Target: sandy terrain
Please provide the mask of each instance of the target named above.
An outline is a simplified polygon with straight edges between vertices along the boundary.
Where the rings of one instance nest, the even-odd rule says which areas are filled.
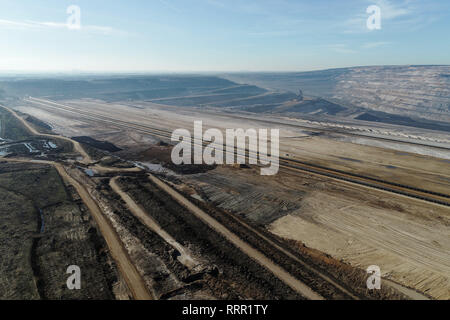
[[[323,178],[299,174],[295,176],[283,173],[271,178],[262,178],[249,171],[231,170],[227,168],[219,168],[207,173],[185,178],[185,183],[193,187],[204,198],[222,208],[229,210],[258,224],[265,223],[271,232],[284,238],[298,241],[365,270],[369,265],[379,265],[385,277],[409,287],[413,287],[434,297],[445,299],[449,297],[450,253],[450,212],[446,207],[438,206],[400,196],[383,194],[375,190],[364,189]]]
[[[302,209],[281,218],[270,225],[270,230],[274,233],[285,238],[303,241],[306,245],[326,252],[333,256],[349,262],[354,265],[366,268],[371,265],[379,265],[384,276],[403,284],[409,285],[440,299],[450,299],[450,284],[449,280],[450,270],[450,234],[448,226],[444,226],[438,221],[432,221],[412,219],[409,214],[388,210],[383,210],[362,204],[357,204],[324,192],[313,192],[304,199]]]
[[[205,193],[216,205],[241,215],[257,223],[264,223],[275,234],[288,239],[298,240],[312,248],[317,249],[364,269],[371,265],[379,265],[385,277],[401,284],[421,291],[435,298],[450,299],[450,241],[450,210],[445,207],[335,181],[306,174],[283,174],[270,178],[264,178],[252,171],[219,168],[211,172],[187,177],[184,181]],[[429,190],[446,193],[450,190],[450,164],[447,160],[377,147],[365,146],[343,141],[342,136],[312,136],[305,130],[281,126],[281,152],[306,161],[338,169],[360,173]],[[235,127],[250,128],[266,128],[268,124],[252,120],[241,120],[229,117],[223,114],[215,116],[204,112],[148,104],[144,106],[127,106],[88,100],[64,102],[69,105],[130,121],[171,130],[178,128],[192,128],[193,121],[203,119],[205,128],[214,127],[222,129]],[[63,112],[49,112],[36,108],[20,107],[19,110],[40,118],[68,135],[75,130],[85,128],[84,135],[90,135],[95,138],[102,137],[122,147],[134,146],[145,141],[151,144],[152,137],[109,126],[99,126],[94,122]],[[59,118],[64,118],[64,122],[58,125]],[[117,133],[108,136],[107,131]]]
[[[328,136],[310,136],[310,132],[303,130],[281,125],[270,125],[266,122],[259,122],[255,120],[237,119],[223,114],[215,115],[197,110],[188,110],[176,107],[160,106],[152,104],[141,107],[123,104],[106,104],[102,102],[89,100],[66,101],[63,104],[109,116],[137,123],[150,125],[163,129],[174,130],[178,128],[192,129],[194,121],[203,120],[205,130],[211,127],[224,130],[228,128],[280,128],[280,154],[297,158],[314,163],[334,168],[363,174],[438,192],[447,193],[450,185],[450,164],[448,160],[436,158],[377,147],[367,146],[342,141],[342,134],[336,137]],[[55,113],[76,120],[73,125],[67,124],[61,134],[67,134],[74,128],[79,128],[79,122],[84,122],[87,133],[91,132],[93,137],[103,137],[121,147],[146,143],[143,135],[138,134],[133,138],[129,130],[122,130],[122,134],[119,139],[117,134],[107,136],[104,131],[116,129],[113,125],[104,125],[100,126],[89,120],[78,118],[75,113],[62,112],[52,110],[50,118],[50,125],[55,126]],[[19,110],[29,113],[34,116],[47,120],[45,111],[20,107]],[[414,151],[414,147],[410,147],[410,151]]]

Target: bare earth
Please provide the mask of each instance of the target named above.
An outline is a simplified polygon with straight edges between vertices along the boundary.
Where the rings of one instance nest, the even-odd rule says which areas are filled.
[[[277,177],[261,177],[253,172],[220,167],[213,171],[188,177],[183,182],[202,190],[219,205],[242,215],[255,212],[255,222],[260,222],[257,213],[266,212],[276,218],[265,225],[271,232],[285,238],[300,241],[308,246],[364,269],[371,265],[379,265],[385,278],[438,299],[450,299],[450,210],[445,207],[383,192],[368,189],[307,174],[289,175],[280,173]],[[319,165],[363,174],[446,194],[450,188],[450,166],[448,152],[405,145],[401,151],[394,146],[378,142],[377,147],[353,143],[339,135],[313,136],[306,130],[254,120],[240,120],[223,114],[143,103],[138,106],[121,103],[110,104],[91,100],[62,101],[62,104],[124,120],[171,130],[179,128],[192,129],[194,120],[203,120],[205,128],[258,128],[277,127],[281,129],[280,152]],[[70,136],[77,135],[88,135],[94,138],[107,140],[127,150],[155,143],[155,138],[132,130],[126,130],[110,125],[99,126],[94,121],[81,118],[74,113],[55,111],[36,104],[31,104],[17,109],[50,123],[59,133]],[[287,211],[279,212],[286,205]]]
[[[171,236],[163,229],[159,225],[150,215],[145,212],[143,208],[136,203],[127,193],[123,191],[117,183],[118,176],[115,178],[111,179],[110,184],[111,188],[124,200],[131,212],[150,229],[156,233],[180,253],[180,255],[178,258],[182,264],[191,269],[199,265],[199,262],[196,262],[187,249],[180,244]]]
[[[211,217],[203,211],[194,205],[176,191],[155,177],[150,174],[150,180],[156,184],[160,188],[166,192],[178,202],[185,207],[195,215],[206,223],[215,230],[224,236],[228,240],[244,252],[250,257],[255,260],[268,269],[281,280],[305,297],[314,300],[322,300],[323,298],[312,290],[307,286],[274,263],[260,252],[250,246],[239,238],[239,237],[232,233],[224,226]]]

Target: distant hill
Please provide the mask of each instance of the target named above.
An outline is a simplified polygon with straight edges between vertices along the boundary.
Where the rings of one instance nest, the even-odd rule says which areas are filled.
[[[248,83],[274,90],[285,90],[296,93],[302,90],[305,95],[320,97],[348,108],[360,108],[415,118],[420,118],[441,121],[450,122],[450,66],[378,66],[376,67],[359,67],[295,73],[254,73],[228,74],[223,77],[236,82]]]
[[[3,90],[9,95],[21,97],[25,96],[46,97],[58,99],[95,98],[107,101],[134,100],[142,100],[192,95],[231,87],[237,85],[229,80],[216,77],[200,76],[186,76],[165,75],[161,76],[154,76],[102,77],[82,79],[74,78],[65,78],[17,79],[0,81],[0,91]]]
[[[387,67],[363,67],[296,73],[259,73],[223,75],[217,76],[191,75],[103,76],[44,78],[11,78],[0,80],[0,99],[10,98],[43,97],[55,100],[65,100],[89,98],[102,100],[108,102],[147,101],[163,105],[187,107],[211,107],[229,110],[271,114],[281,114],[292,117],[302,117],[306,115],[319,119],[325,117],[336,117],[364,121],[388,123],[450,132],[450,66],[407,66]]]

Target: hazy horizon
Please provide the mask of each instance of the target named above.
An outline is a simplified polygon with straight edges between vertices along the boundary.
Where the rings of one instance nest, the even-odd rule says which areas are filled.
[[[18,70],[0,70],[0,76],[13,76],[17,75],[26,76],[37,76],[41,75],[58,76],[58,75],[65,76],[96,75],[101,76],[113,76],[117,75],[134,76],[157,75],[217,75],[226,74],[255,73],[255,74],[262,73],[305,73],[309,72],[356,68],[385,67],[417,67],[450,66],[450,64],[408,64],[386,65],[381,64],[379,65],[357,65],[351,66],[311,69],[286,71],[282,70],[237,70],[233,71],[221,70],[213,70],[209,71],[197,70],[166,70],[132,71],[118,71],[96,70],[60,70],[46,71],[44,70],[40,71]]]

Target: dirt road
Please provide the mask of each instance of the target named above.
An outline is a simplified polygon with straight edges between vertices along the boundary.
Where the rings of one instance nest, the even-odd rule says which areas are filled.
[[[18,115],[15,111],[5,106],[1,105],[0,106],[8,111],[15,117],[34,135],[51,138],[63,140],[67,141],[73,144],[75,151],[77,151],[83,158],[81,162],[85,164],[89,164],[93,162],[91,158],[83,148],[80,144],[80,143],[69,138],[63,136],[48,134],[44,134],[39,132],[33,127],[24,119]]]
[[[146,287],[144,281],[132,262],[119,237],[109,222],[105,217],[96,203],[89,194],[87,190],[76,180],[69,175],[61,164],[48,161],[20,159],[1,159],[8,162],[21,162],[53,165],[62,178],[74,187],[84,203],[87,207],[94,218],[107,244],[111,254],[127,284],[133,296],[137,300],[153,300],[153,299]]]
[[[111,254],[127,284],[133,296],[137,300],[152,300],[153,298],[148,291],[144,281],[132,262],[118,235],[107,219],[103,214],[97,204],[92,198],[84,187],[76,180],[69,175],[61,164],[50,161],[35,161],[26,159],[4,159],[10,162],[20,162],[37,163],[53,165],[64,180],[74,186],[83,201],[88,208],[95,220],[107,244]],[[79,143],[69,138],[48,134],[42,134],[40,133],[12,110],[4,106],[0,105],[13,114],[33,135],[42,136],[65,140],[71,142],[74,146],[75,150],[79,152],[83,157],[83,162],[89,164],[93,161],[90,157]],[[98,167],[107,171],[109,168]]]
[[[121,189],[117,182],[118,176],[110,180],[110,185],[114,192],[115,192],[124,200],[132,214],[136,216],[139,220],[151,230],[157,234],[181,254],[178,256],[178,260],[183,264],[190,269],[192,269],[198,265],[199,265],[186,249],[180,244],[169,234],[163,229],[160,226],[153,218],[126,193]]]
[[[236,235],[231,232],[224,226],[217,221],[166,184],[154,176],[150,174],[149,175],[150,180],[158,186],[162,190],[168,194],[175,200],[190,211],[197,217],[223,236],[234,245],[241,250],[251,258],[270,271],[282,281],[294,290],[306,298],[313,300],[323,300],[323,298],[302,282],[295,278],[260,252],[243,241]]]
[[[110,250],[111,255],[117,264],[133,296],[137,300],[152,300],[153,298],[150,294],[141,276],[135,267],[130,258],[119,237],[107,219],[103,214],[95,201],[94,201],[85,188],[67,173],[62,165],[58,164],[53,164],[61,176],[72,185],[73,185],[96,221],[105,240]]]
[[[142,300],[150,300],[152,297],[146,287],[142,278],[131,261],[118,236],[109,222],[104,216],[96,203],[91,197],[86,189],[77,181],[69,175],[61,164],[55,163],[48,161],[39,162],[53,165],[64,179],[73,185],[88,208],[99,226],[101,232],[107,243],[113,258],[116,262],[130,289],[135,299]],[[152,175],[150,175],[150,179],[154,181],[161,189],[167,193],[215,230],[221,234],[250,257],[269,270],[282,281],[308,299],[319,300],[323,300],[323,298],[312,290],[302,282],[292,276],[261,253],[246,243],[200,209],[191,203],[177,192]],[[145,222],[152,230],[157,230],[158,234],[179,248],[180,253],[183,252],[183,247],[178,245],[173,238],[162,230],[140,207],[136,205],[132,199],[118,187],[116,180],[111,180],[111,186],[125,201],[140,220]],[[62,138],[73,143],[74,147],[83,157],[84,162],[88,164],[92,163],[92,160],[79,143],[69,138],[45,134],[41,134],[9,108],[2,106],[16,117],[32,133],[36,135],[57,138]],[[30,160],[22,160],[25,162],[37,162]]]

